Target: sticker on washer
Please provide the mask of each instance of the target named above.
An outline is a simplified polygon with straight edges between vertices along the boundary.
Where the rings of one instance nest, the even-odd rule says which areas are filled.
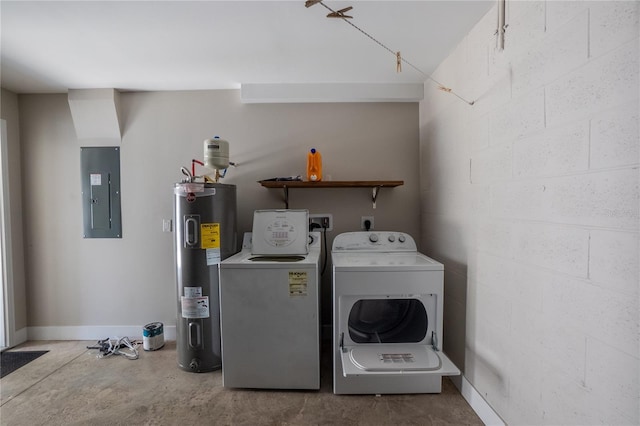
[[[201,249],[211,249],[220,248],[220,223],[202,223],[200,227],[201,235]]]
[[[289,271],[289,295],[293,297],[294,296],[308,296],[308,277],[307,272],[293,271]]]
[[[210,316],[209,305],[209,296],[191,297],[181,296],[181,309],[183,318],[207,318]]]
[[[221,250],[218,248],[214,248],[212,249],[206,249],[206,258],[207,266],[210,266],[220,264],[221,260]]]

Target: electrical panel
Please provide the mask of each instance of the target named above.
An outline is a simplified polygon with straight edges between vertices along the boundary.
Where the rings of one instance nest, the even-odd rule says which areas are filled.
[[[81,147],[81,173],[83,217],[83,232],[84,238],[122,238],[120,179],[120,152],[119,147]]]

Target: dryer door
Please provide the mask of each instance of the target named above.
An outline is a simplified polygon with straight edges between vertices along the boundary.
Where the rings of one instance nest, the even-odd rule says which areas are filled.
[[[343,376],[425,374],[432,375],[459,375],[460,371],[439,349],[437,338],[437,295],[432,293],[407,295],[348,295],[339,298],[338,318],[339,322],[338,349],[342,363]]]
[[[461,371],[442,353],[436,353],[430,346],[411,344],[374,344],[370,345],[345,346],[341,349],[342,369],[344,377],[368,375],[403,374],[421,374],[458,375]]]

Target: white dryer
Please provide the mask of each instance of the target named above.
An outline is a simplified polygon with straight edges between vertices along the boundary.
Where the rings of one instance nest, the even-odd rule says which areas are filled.
[[[334,304],[333,311],[333,388],[335,394],[441,393],[442,376],[459,375],[460,371],[442,351],[444,276],[444,268],[442,264],[418,252],[415,242],[410,235],[398,232],[350,232],[337,235],[332,246]]]
[[[252,251],[252,233],[245,234],[242,251],[222,262],[220,266],[220,301],[223,386],[234,388],[300,389],[320,389],[320,297],[319,288],[320,232],[307,232],[308,220],[305,216],[296,227],[294,219],[270,219],[270,212],[262,211],[254,216],[253,247],[257,243],[259,248]],[[271,242],[266,244],[260,241],[266,234]],[[287,250],[292,250],[299,254],[287,255]],[[303,244],[292,240],[303,238]],[[274,253],[270,249],[272,242]]]

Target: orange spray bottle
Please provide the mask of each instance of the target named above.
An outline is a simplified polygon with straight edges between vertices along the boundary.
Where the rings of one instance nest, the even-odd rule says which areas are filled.
[[[322,181],[322,159],[320,154],[314,147],[307,153],[307,181]]]

